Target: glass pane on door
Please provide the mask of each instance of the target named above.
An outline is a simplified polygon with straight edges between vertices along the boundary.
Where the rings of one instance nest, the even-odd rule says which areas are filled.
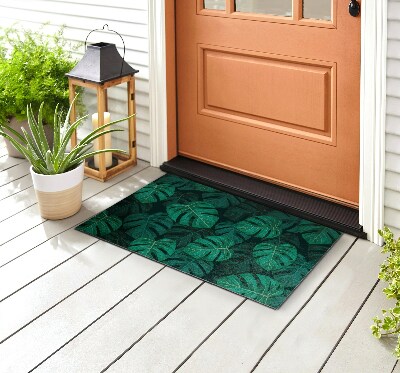
[[[312,19],[326,20],[328,21],[332,20],[332,0],[303,0],[303,18]]]
[[[292,0],[235,0],[235,11],[238,12],[254,13],[263,14],[292,17]]]
[[[218,10],[226,10],[226,1],[224,0],[204,0],[204,7],[205,9]]]

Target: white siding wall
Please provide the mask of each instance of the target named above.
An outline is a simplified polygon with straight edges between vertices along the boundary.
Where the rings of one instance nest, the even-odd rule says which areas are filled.
[[[387,72],[387,112],[386,135],[386,179],[385,202],[385,224],[389,226],[399,234],[400,232],[400,0],[389,0],[388,15],[388,49]]]
[[[111,29],[120,33],[124,39],[126,46],[126,61],[133,67],[141,71],[136,76],[137,133],[138,157],[145,160],[150,160],[149,141],[149,98],[148,94],[149,88],[148,80],[149,76],[148,59],[148,0],[116,0],[112,1],[100,0],[0,0],[0,26],[8,26],[17,21],[27,28],[36,29],[46,22],[51,24],[44,29],[52,32],[57,26],[66,25],[65,34],[66,38],[75,41],[83,42],[90,30],[100,28],[107,23]],[[118,117],[127,113],[126,108],[124,104],[126,93],[121,87],[109,92],[110,101],[109,110]],[[104,33],[93,33],[89,38],[88,42],[94,42],[103,41],[115,43],[122,56],[122,43],[117,35]],[[88,111],[95,112],[95,100],[92,94],[88,94],[85,100],[89,104]],[[84,52],[83,45],[75,57],[81,58]],[[124,145],[115,141],[117,146]]]

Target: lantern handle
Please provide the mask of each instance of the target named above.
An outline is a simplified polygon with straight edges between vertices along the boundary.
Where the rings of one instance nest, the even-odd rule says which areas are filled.
[[[116,33],[121,39],[123,44],[123,51],[124,49],[123,55],[121,67],[120,75],[122,75],[123,67],[125,59],[125,55],[126,49],[124,40],[120,34],[114,30],[112,30],[110,29],[108,24],[104,24],[102,28],[103,29],[94,29],[88,33],[88,34],[85,40],[85,52],[87,48],[87,41],[91,33],[98,31],[102,31],[106,29],[104,28],[107,27],[107,31]]]

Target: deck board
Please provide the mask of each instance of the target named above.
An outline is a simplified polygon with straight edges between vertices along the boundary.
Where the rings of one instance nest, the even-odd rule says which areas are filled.
[[[129,252],[122,250],[104,242],[98,241],[81,252],[60,266],[50,271],[15,294],[0,303],[0,320],[7,320],[7,315],[12,315],[7,322],[0,322],[0,341],[2,341],[54,306],[98,276],[129,254]],[[29,303],[29,307],[25,306]]]
[[[279,334],[301,309],[340,260],[346,253],[351,245],[356,239],[348,235],[344,235],[327,254],[310,274],[306,278],[282,306],[279,310],[273,310],[251,301],[246,301],[185,363],[178,372],[204,372],[217,373],[222,371],[249,372],[256,364],[264,352],[273,342]],[[224,359],[219,358],[224,355]]]
[[[43,221],[38,212],[33,216],[38,220],[44,222],[38,224],[32,229],[23,231],[24,226],[27,230],[31,224],[22,225],[23,221],[18,221],[18,217],[27,217],[27,210],[1,223],[2,232],[4,231],[0,237],[0,242],[6,242],[0,245],[0,267],[55,236],[75,226],[115,203],[117,198],[121,199],[129,195],[136,189],[162,175],[161,171],[153,169],[140,169],[143,173],[139,178],[134,174],[124,179],[122,175],[119,176],[122,180],[117,177],[106,183],[100,183],[93,180],[85,180],[84,189],[84,196],[87,197],[86,190],[94,196],[84,201],[81,210],[75,215],[69,218],[59,221]],[[13,229],[20,233],[14,236],[6,230],[11,226],[10,231],[13,227],[9,220],[12,220],[18,226]],[[87,189],[86,185],[93,185],[94,182],[95,189]],[[138,172],[139,169],[135,168],[130,172]]]
[[[25,372],[32,369],[56,351],[90,324],[100,317],[118,302],[156,273],[163,268],[160,264],[146,261],[144,258],[131,254],[124,260],[86,286],[79,292],[68,298],[0,345],[0,372]],[[23,351],[23,357],[21,360],[21,351]]]
[[[0,187],[2,187],[29,174],[29,165],[26,161],[22,163],[17,165],[13,167],[6,170],[0,170]],[[1,159],[4,157],[0,158]]]
[[[106,367],[133,344],[137,341],[172,310],[201,285],[201,281],[185,275],[166,267],[152,279],[118,305],[72,341],[38,368],[38,372],[99,372]]]
[[[164,174],[159,169],[148,167],[147,163],[139,162],[139,166],[103,184],[89,178],[84,181],[83,208],[73,217],[60,221],[44,221],[38,214],[27,162],[0,156],[0,221],[0,233],[0,317],[0,372],[26,372],[36,366],[39,372],[98,372],[109,366],[108,371],[163,372],[250,372],[263,357],[256,371],[287,372],[329,372],[333,371],[368,372],[358,361],[368,352],[365,362],[371,372],[384,360],[384,373],[392,371],[395,362],[389,347],[372,338],[365,327],[384,301],[374,287],[379,264],[382,259],[379,247],[360,239],[353,245],[355,238],[345,234],[288,299],[279,310],[275,311],[163,266],[74,230],[75,226]]]
[[[256,368],[254,372],[296,372],[300,373],[317,372],[323,364],[347,327],[351,323],[359,308],[377,281],[379,265],[382,259],[382,254],[377,246],[366,241],[358,240],[348,254],[309,302],[273,345]]]
[[[394,299],[388,300],[382,292],[384,284],[380,282],[374,290],[338,345],[322,370],[322,373],[351,372],[375,373],[380,372],[390,373],[396,361],[393,352],[396,342],[396,338],[383,338],[379,340],[375,339],[371,333],[370,326],[372,323],[372,318],[377,315],[381,316],[381,308],[394,307]]]
[[[209,284],[205,284],[188,299],[143,338],[140,342],[136,344],[106,371],[115,373],[124,372],[172,372],[210,333],[242,303],[244,298]],[[148,359],[148,356],[154,356],[156,359]]]

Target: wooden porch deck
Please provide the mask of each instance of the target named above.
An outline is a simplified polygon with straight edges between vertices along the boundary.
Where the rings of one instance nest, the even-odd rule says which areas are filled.
[[[388,304],[381,292],[382,286],[376,279],[381,258],[380,247],[345,234],[280,309],[275,311],[76,231],[73,227],[162,175],[161,171],[142,162],[130,172],[104,183],[86,179],[84,183],[84,205],[77,215],[62,221],[46,221],[40,217],[26,161],[8,158],[1,142],[0,154],[0,372],[116,372],[235,372],[308,373],[320,372],[381,373],[400,372],[391,351],[394,341],[376,341],[369,332],[370,319]]]

